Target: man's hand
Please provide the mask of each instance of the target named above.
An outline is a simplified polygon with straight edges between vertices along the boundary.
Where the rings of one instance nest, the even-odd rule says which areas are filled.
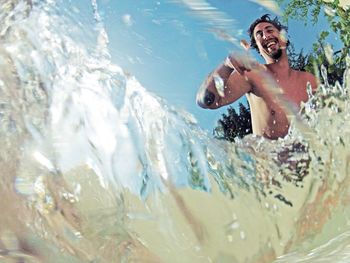
[[[244,48],[245,52],[241,53],[232,53],[227,57],[225,62],[224,65],[233,69],[239,73],[240,75],[244,75],[245,71],[250,71],[255,68],[259,67],[260,64],[252,58],[249,54],[250,45],[249,44],[246,40],[241,40],[240,43],[243,48]]]
[[[220,65],[211,73],[208,76],[202,84],[197,94],[197,104],[202,107],[205,108],[215,109],[233,102],[252,90],[252,86],[249,80],[249,74],[244,74],[258,68],[261,66],[260,64],[250,57],[248,53],[249,45],[246,41],[241,41],[241,44],[247,52],[235,53],[228,56],[224,62]]]

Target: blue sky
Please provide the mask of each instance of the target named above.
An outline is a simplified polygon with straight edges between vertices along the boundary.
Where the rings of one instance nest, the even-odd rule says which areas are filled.
[[[207,74],[211,71],[232,51],[241,49],[230,38],[238,40],[248,37],[246,31],[252,21],[263,14],[272,13],[257,4],[247,0],[215,1],[195,0],[161,0],[157,1],[147,0],[99,0],[98,4],[110,41],[109,45],[112,61],[136,77],[147,90],[165,99],[169,104],[192,113],[199,123],[200,127],[211,131],[215,125],[217,120],[226,109],[214,110],[205,110],[198,107],[195,102],[195,96],[198,88]],[[316,25],[307,27],[301,22],[288,21],[290,39],[297,49],[303,48],[305,52],[309,51],[319,32],[327,28],[327,24],[324,19]],[[226,32],[226,39],[219,38],[220,32]],[[252,55],[261,61],[258,54],[252,51]]]

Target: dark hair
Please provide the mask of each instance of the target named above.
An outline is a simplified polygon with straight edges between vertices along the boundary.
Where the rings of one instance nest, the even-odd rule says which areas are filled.
[[[283,29],[286,31],[288,30],[288,27],[283,25],[279,22],[278,18],[276,17],[273,19],[271,19],[269,14],[266,14],[262,16],[254,21],[250,26],[248,30],[248,33],[250,37],[250,46],[255,49],[259,52],[254,36],[254,30],[256,26],[260,23],[265,22],[272,24],[275,27],[280,31]],[[288,40],[287,45],[289,45],[289,41]]]

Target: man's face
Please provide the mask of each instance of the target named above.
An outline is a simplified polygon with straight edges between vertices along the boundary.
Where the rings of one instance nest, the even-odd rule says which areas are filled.
[[[286,49],[286,41],[281,38],[281,36],[280,31],[272,24],[267,22],[264,22],[257,24],[255,28],[254,29],[254,37],[261,55],[265,54],[269,57],[275,60],[279,59],[281,57],[282,53],[282,49]]]

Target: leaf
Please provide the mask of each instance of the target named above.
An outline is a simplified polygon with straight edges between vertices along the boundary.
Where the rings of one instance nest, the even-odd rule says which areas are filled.
[[[320,38],[318,39],[322,40],[322,41],[326,39],[329,34],[329,32],[327,31],[322,31],[320,34]]]

